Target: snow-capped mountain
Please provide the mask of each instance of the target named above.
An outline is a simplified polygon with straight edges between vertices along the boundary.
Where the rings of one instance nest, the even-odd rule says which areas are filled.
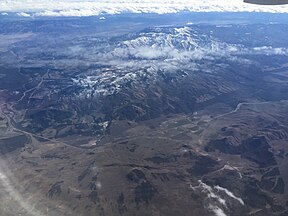
[[[106,65],[100,69],[90,70],[87,76],[81,74],[81,77],[73,78],[73,81],[84,88],[82,95],[90,96],[97,94],[112,94],[120,90],[122,86],[129,82],[136,83],[143,83],[143,79],[148,79],[150,83],[160,79],[163,74],[175,74],[179,73],[180,77],[185,76],[189,73],[203,69],[206,66],[198,63],[201,61],[207,61],[207,63],[217,59],[229,56],[235,53],[239,50],[239,46],[218,41],[210,35],[200,34],[195,30],[188,26],[183,27],[164,27],[150,28],[136,34],[127,35],[123,37],[111,39],[108,43],[107,49],[104,49],[102,45],[100,50],[97,44],[87,53],[92,53],[95,63]]]

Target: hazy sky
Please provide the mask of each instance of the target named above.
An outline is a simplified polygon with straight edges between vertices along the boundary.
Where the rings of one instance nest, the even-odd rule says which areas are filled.
[[[181,11],[208,12],[228,12],[246,11],[251,12],[262,12],[283,13],[288,12],[288,5],[274,6],[263,6],[247,4],[243,3],[242,0],[0,0],[0,12],[3,14],[7,14],[4,12],[17,12],[23,16],[28,16],[32,14],[35,16],[85,16],[98,15],[102,13],[114,14],[126,12],[139,13],[173,13]]]

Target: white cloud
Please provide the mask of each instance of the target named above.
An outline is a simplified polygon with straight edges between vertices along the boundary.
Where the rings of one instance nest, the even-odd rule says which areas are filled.
[[[204,183],[200,180],[199,181],[199,185],[195,187],[191,187],[191,189],[195,190],[201,188],[202,192],[207,193],[207,197],[211,200],[214,200],[223,206],[227,208],[226,201],[226,200],[222,198],[218,195],[217,195],[212,187]],[[217,209],[215,210],[222,210],[216,206],[214,206],[213,210]]]
[[[274,48],[270,46],[263,46],[261,47],[254,47],[253,49],[253,53],[256,54],[275,55],[288,55],[288,49],[283,47],[280,47]]]
[[[244,205],[244,201],[240,198],[234,195],[232,192],[225,188],[219,186],[215,186],[214,188],[220,191],[224,191],[228,196],[236,200],[242,204],[243,205]]]
[[[17,13],[18,16],[26,17],[30,17],[31,15],[27,13],[23,12]]]
[[[207,202],[206,207],[209,211],[213,212],[215,216],[226,216],[224,210],[229,209],[231,206],[231,198],[237,201],[242,205],[244,205],[244,201],[240,198],[234,195],[232,192],[225,188],[218,186],[217,185],[212,187],[199,180],[199,185],[195,186],[190,185],[190,187],[193,191],[198,192],[200,192],[207,195],[207,199],[204,201]],[[224,200],[223,196],[224,197],[226,198]]]
[[[211,205],[210,204],[208,208],[216,215],[214,216],[227,216],[224,212],[223,210],[216,206]]]
[[[223,210],[216,206],[211,205],[210,204],[208,208],[216,215],[214,216],[227,216],[224,212]]]
[[[23,12],[30,13],[34,16],[90,16],[99,15],[104,13],[115,14],[126,12],[133,13],[159,13],[157,14],[173,13],[182,11],[205,12],[260,12],[283,13],[288,13],[288,6],[262,6],[243,3],[243,0],[177,0],[179,1],[171,0],[157,0],[153,1],[149,0],[99,0],[95,1],[91,0],[61,0],[57,1],[53,0],[5,0],[0,3],[0,12]]]

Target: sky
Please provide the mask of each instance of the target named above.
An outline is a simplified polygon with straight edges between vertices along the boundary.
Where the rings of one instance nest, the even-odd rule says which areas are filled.
[[[243,3],[243,0],[0,0],[0,13],[3,15],[13,12],[17,12],[19,16],[92,16],[104,14],[135,13],[156,13],[160,14],[169,13],[174,13],[183,11],[200,12],[260,12],[283,13],[288,13],[288,5],[272,6],[262,6]]]

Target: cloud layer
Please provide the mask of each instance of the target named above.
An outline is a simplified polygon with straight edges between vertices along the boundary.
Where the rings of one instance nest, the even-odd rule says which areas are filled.
[[[283,13],[288,13],[288,6],[263,6],[247,4],[240,0],[176,0],[154,0],[156,1],[148,0],[84,0],[58,0],[60,1],[52,0],[5,0],[0,2],[0,12],[18,12],[20,16],[28,16],[26,15],[35,16],[93,16],[103,14],[115,14],[128,12],[129,13],[156,13],[160,14],[182,12],[180,11],[203,12],[260,12]]]

